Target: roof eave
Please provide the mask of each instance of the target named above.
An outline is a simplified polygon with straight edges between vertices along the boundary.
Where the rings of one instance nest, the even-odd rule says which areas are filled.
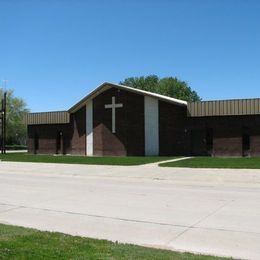
[[[104,91],[113,87],[131,92],[138,94],[150,96],[158,99],[162,101],[170,103],[181,106],[187,106],[187,102],[185,101],[169,97],[154,93],[138,89],[137,89],[122,85],[108,82],[104,82],[94,90],[91,92],[77,103],[68,110],[69,113],[73,113],[75,112],[84,106],[88,101],[88,100],[92,99]]]

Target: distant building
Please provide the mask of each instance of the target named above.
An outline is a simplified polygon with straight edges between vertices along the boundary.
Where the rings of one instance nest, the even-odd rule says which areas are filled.
[[[200,155],[223,156],[260,156],[260,99],[253,99],[195,102],[191,103],[161,95],[124,86],[108,83],[104,83],[67,111],[57,112],[29,113],[26,118],[28,129],[28,149],[29,153],[50,154],[78,154],[92,156],[114,156],[175,155]]]

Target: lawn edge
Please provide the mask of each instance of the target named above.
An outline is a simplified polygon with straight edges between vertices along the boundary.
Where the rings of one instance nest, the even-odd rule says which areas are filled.
[[[98,238],[81,236],[79,235],[73,235],[71,234],[58,231],[51,231],[44,229],[39,229],[31,227],[26,226],[22,226],[9,223],[8,224],[0,222],[0,226],[7,226],[13,228],[29,229],[31,231],[38,233],[46,233],[77,238],[96,241],[102,241],[116,245],[118,244],[122,246],[140,247],[147,250],[151,249],[155,250],[159,250],[180,254],[188,254],[192,257],[194,255],[198,257],[200,256],[205,257],[219,258],[228,259],[233,259],[232,257],[225,255],[217,255],[205,253],[203,253],[196,251],[189,251],[173,248],[171,248],[167,246],[161,246],[142,244],[137,244],[127,243],[121,242],[117,240],[113,241],[113,240]],[[0,243],[1,241],[1,234],[0,236]]]

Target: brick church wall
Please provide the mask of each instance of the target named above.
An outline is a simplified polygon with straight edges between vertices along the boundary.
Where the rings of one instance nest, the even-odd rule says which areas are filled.
[[[93,149],[94,155],[108,155],[112,156],[137,155],[144,155],[144,97],[127,91],[112,88],[102,93],[93,99],[93,141],[94,145]],[[116,103],[122,103],[124,107],[116,109],[116,133],[112,133],[112,109],[105,109],[105,104],[111,104],[112,100],[112,96],[115,96]]]
[[[251,148],[250,155],[253,156],[260,156],[260,134],[258,135],[252,135],[251,138]]]
[[[72,134],[71,145],[71,153],[73,154],[86,155],[86,106],[85,106],[79,110],[75,113],[71,115]]]
[[[161,101],[159,101],[159,153],[161,156],[172,155],[185,155],[189,153],[187,141],[187,134],[185,130],[186,117],[187,111],[186,107],[182,106],[175,105]]]
[[[242,133],[239,131],[232,129],[226,130],[228,129],[218,129],[214,131],[213,148],[212,156],[233,156],[237,157],[238,156],[242,156],[242,136],[241,138]]]
[[[38,138],[38,148],[36,152],[39,154],[57,154],[57,138],[59,132],[62,132],[63,136],[63,152],[69,154],[78,154],[85,155],[86,139],[85,127],[86,121],[86,110],[84,106],[82,109],[71,115],[71,122],[68,124],[59,124],[37,125],[28,125],[28,131],[27,144],[29,153],[35,153],[34,145],[35,147],[35,136],[39,137]],[[58,151],[60,153],[62,151]]]
[[[50,124],[48,125],[29,125],[28,128],[28,135],[27,139],[28,151],[30,153],[34,153],[35,149],[34,150],[35,136],[39,137],[38,138],[38,148],[36,152],[39,154],[56,154],[57,152],[57,136],[59,132],[62,132],[63,134],[64,141],[63,145],[64,149],[64,152],[69,153],[71,152],[71,147],[70,143],[72,130],[70,126],[70,124]]]
[[[260,155],[260,116],[252,115],[247,116],[229,116],[209,117],[187,118],[187,128],[190,133],[195,130],[203,132],[201,136],[203,140],[200,142],[200,146],[202,146],[197,149],[205,152],[199,153],[194,155],[207,155],[206,138],[206,129],[213,129],[213,143],[212,156],[243,156],[243,137],[244,129],[246,129],[250,137],[250,148],[247,154],[251,156],[256,156]],[[190,136],[190,144],[192,145],[192,140]]]
[[[250,136],[250,155],[253,156],[260,156],[260,116],[248,116],[248,120],[243,124],[246,125],[248,127]]]

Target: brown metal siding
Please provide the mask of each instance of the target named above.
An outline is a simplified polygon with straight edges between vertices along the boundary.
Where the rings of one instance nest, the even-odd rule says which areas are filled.
[[[192,117],[215,116],[220,116],[243,115],[256,115],[260,114],[260,99],[243,99],[239,100],[228,100],[212,101],[198,102],[194,102],[188,103],[188,108],[187,112],[188,116]]]
[[[26,115],[24,120],[26,125],[31,125],[50,124],[65,124],[70,122],[70,114],[66,111],[59,111],[57,112],[50,112],[34,113],[30,113]]]

